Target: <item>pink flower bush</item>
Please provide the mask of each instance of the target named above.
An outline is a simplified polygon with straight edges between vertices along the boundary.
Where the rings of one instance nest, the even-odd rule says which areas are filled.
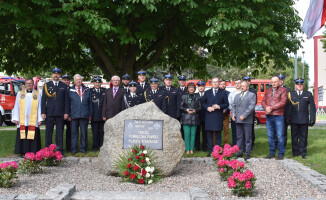
[[[48,147],[44,147],[46,148],[42,149],[36,153],[35,158],[36,160],[41,161],[41,164],[45,166],[52,166],[59,165],[63,157],[63,156],[60,151],[57,151],[57,148],[55,144],[52,144]]]
[[[13,184],[13,180],[14,178],[18,178],[17,174],[17,170],[18,166],[17,162],[13,161],[12,162],[8,162],[2,163],[0,165],[0,187],[9,188]]]
[[[256,180],[254,175],[250,170],[246,170],[246,172],[244,173],[238,172],[234,172],[233,175],[228,178],[228,187],[233,189],[233,193],[240,196],[252,196],[253,191],[254,187],[255,181]]]
[[[51,144],[49,147],[50,152],[51,151],[55,151],[57,148],[55,144]]]

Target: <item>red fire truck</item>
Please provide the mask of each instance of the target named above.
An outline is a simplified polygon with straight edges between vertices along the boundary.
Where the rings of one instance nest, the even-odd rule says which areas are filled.
[[[21,87],[24,83],[24,79],[22,78],[16,77],[0,76],[0,126],[2,126],[3,122],[7,125],[14,125],[11,121],[12,110],[14,106],[16,98],[17,93],[20,91]]]

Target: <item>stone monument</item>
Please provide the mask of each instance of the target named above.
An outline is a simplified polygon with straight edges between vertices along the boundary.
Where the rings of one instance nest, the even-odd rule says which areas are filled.
[[[131,146],[140,142],[146,146],[151,148],[155,154],[156,159],[155,161],[160,169],[162,176],[168,176],[172,174],[174,169],[180,162],[185,149],[185,144],[181,136],[180,129],[180,125],[179,121],[164,114],[152,101],[147,103],[144,103],[125,110],[120,113],[106,122],[104,128],[104,142],[99,154],[99,165],[100,173],[107,175],[114,175],[118,173],[113,166],[117,157]]]

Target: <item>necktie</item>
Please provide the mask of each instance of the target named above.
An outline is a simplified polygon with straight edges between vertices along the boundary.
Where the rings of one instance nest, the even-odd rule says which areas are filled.
[[[302,94],[302,91],[299,91],[299,96],[303,95]]]
[[[82,96],[81,95],[81,87],[79,85],[78,87],[77,91],[78,89],[78,93],[81,99]]]
[[[114,88],[113,95],[113,97],[114,99],[117,91],[117,88]]]
[[[217,89],[215,89],[214,91],[214,95],[215,97],[217,93]]]
[[[241,92],[240,99],[241,100],[243,98],[244,94],[245,93]]]
[[[55,86],[58,86],[58,83],[55,83]]]
[[[170,88],[167,88],[168,91],[170,91]]]
[[[96,92],[99,93],[99,89],[96,89]]]
[[[144,84],[142,83],[141,85],[144,90]]]

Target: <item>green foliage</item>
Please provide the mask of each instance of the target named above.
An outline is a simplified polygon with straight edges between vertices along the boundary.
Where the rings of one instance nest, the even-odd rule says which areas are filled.
[[[12,162],[10,162],[0,163],[0,187],[7,188],[11,187],[14,183],[14,179],[16,179],[18,178],[17,173],[17,168],[18,166],[16,162],[14,161]]]
[[[41,167],[40,166],[40,162],[35,160],[31,161],[33,160],[26,159],[20,163],[18,169],[18,173],[25,174],[33,174],[42,173],[43,171]]]
[[[0,53],[1,57],[0,70],[6,70],[7,74],[18,73],[29,73],[33,68],[35,75],[39,69],[46,71],[56,66],[71,74],[80,73],[87,77],[95,66],[99,67],[106,76],[128,73],[135,77],[136,70],[159,66],[168,67],[172,71],[179,72],[185,69],[193,69],[198,77],[207,74],[205,67],[209,60],[206,56],[199,56],[197,52],[193,47],[201,47],[209,51],[220,67],[230,66],[245,67],[255,58],[254,62],[259,66],[265,54],[269,55],[268,60],[274,59],[276,65],[280,65],[288,60],[287,54],[299,48],[301,39],[296,37],[294,33],[300,31],[300,19],[293,7],[294,0],[275,0],[271,1],[259,0],[252,1],[246,0],[225,0],[213,1],[191,0],[129,0],[123,1],[99,0],[39,0],[25,1],[13,0],[0,3]]]

